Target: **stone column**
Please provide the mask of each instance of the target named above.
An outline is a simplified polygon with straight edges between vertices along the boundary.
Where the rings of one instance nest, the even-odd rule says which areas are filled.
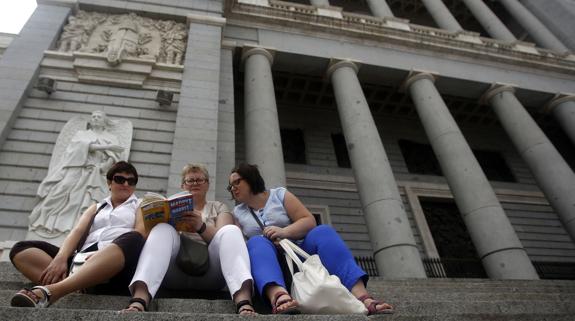
[[[463,29],[445,5],[442,0],[421,0],[428,11],[436,23],[440,28],[448,30],[454,32],[463,30]]]
[[[376,126],[371,114],[357,76],[358,67],[355,63],[348,61],[334,61],[327,72],[332,82],[340,118],[363,210],[379,273],[385,278],[391,279],[414,278],[425,278],[426,276],[422,263],[393,173]]]
[[[310,0],[311,5],[319,7],[329,7],[330,5],[329,0]]]
[[[536,43],[545,48],[551,49],[561,53],[564,53],[568,51],[567,47],[550,32],[548,28],[544,25],[526,8],[517,0],[500,0],[500,2],[514,18],[530,35],[534,39]]]
[[[505,41],[512,42],[516,41],[517,39],[501,21],[482,0],[462,0],[468,8],[483,27],[493,38]]]
[[[386,1],[387,0],[367,0],[368,5],[373,15],[376,17],[384,18],[385,17],[394,17],[394,15]]]
[[[434,85],[434,76],[428,73],[412,73],[405,82],[404,86],[410,93],[423,126],[446,179],[481,260],[489,277],[495,279],[538,279],[538,276],[514,230],[503,210],[494,192],[467,142]]]
[[[18,116],[29,89],[35,86],[41,62],[44,56],[44,51],[52,48],[57,40],[61,30],[76,3],[75,1],[46,1],[38,0],[38,5],[34,12],[22,29],[19,35],[13,39],[0,60],[0,147],[5,141],[15,120]]]
[[[575,241],[575,175],[571,169],[559,153],[515,96],[513,87],[504,85],[495,85],[483,96],[483,101],[490,103],[503,127],[514,144],[519,153],[527,164],[541,189],[555,211],[559,216],[571,238]]]
[[[217,166],[219,99],[221,58],[222,46],[222,28],[227,20],[221,17],[190,14],[187,17],[189,28],[180,95],[177,114],[170,167],[168,187],[168,194],[172,194],[181,190],[181,171],[184,165],[190,162],[206,164],[210,173],[210,189],[207,195],[208,199],[214,199],[215,194]]]
[[[551,112],[557,121],[575,146],[575,95],[568,95],[564,96],[560,96],[552,100],[547,107]]]
[[[257,164],[266,184],[266,188],[285,186],[286,181],[278,115],[271,69],[273,58],[271,51],[261,48],[255,48],[244,48],[242,59],[245,68],[244,79],[244,97],[246,161],[251,164]]]

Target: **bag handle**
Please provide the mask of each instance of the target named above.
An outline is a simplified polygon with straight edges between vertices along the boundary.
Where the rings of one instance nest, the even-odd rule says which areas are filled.
[[[293,262],[297,265],[300,271],[304,270],[303,269],[303,264],[298,254],[305,259],[309,259],[310,255],[304,251],[298,246],[291,241],[287,239],[282,239],[279,243],[282,248],[283,248],[289,270],[293,277],[294,272],[293,267]]]

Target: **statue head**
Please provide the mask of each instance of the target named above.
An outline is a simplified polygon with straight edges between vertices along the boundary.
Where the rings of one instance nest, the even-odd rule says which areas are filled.
[[[111,124],[105,112],[101,111],[93,111],[91,115],[88,126],[89,129],[100,128],[100,129],[105,128],[109,125]]]

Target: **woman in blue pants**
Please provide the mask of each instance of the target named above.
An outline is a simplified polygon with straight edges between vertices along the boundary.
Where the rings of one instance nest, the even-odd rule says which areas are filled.
[[[242,164],[232,170],[229,180],[228,190],[239,204],[234,209],[234,216],[248,240],[248,247],[255,284],[260,294],[270,300],[273,314],[298,313],[298,302],[289,295],[279,261],[278,244],[279,240],[286,238],[296,241],[309,255],[318,254],[322,262],[329,272],[339,277],[343,285],[367,307],[369,314],[392,313],[393,309],[391,305],[374,299],[368,293],[366,287],[368,276],[356,263],[350,251],[334,229],[326,225],[316,226],[315,219],[296,196],[282,187],[266,190],[264,181],[256,165]]]

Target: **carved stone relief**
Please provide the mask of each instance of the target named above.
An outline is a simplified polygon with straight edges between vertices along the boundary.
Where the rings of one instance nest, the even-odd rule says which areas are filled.
[[[68,24],[64,27],[58,43],[58,50],[62,52],[81,52],[104,54],[108,63],[113,66],[120,64],[123,58],[138,58],[156,61],[162,63],[181,65],[185,51],[187,36],[187,28],[185,24],[169,20],[161,20],[142,17],[133,13],[127,14],[108,14],[93,12],[79,11],[76,15],[69,17]]]

